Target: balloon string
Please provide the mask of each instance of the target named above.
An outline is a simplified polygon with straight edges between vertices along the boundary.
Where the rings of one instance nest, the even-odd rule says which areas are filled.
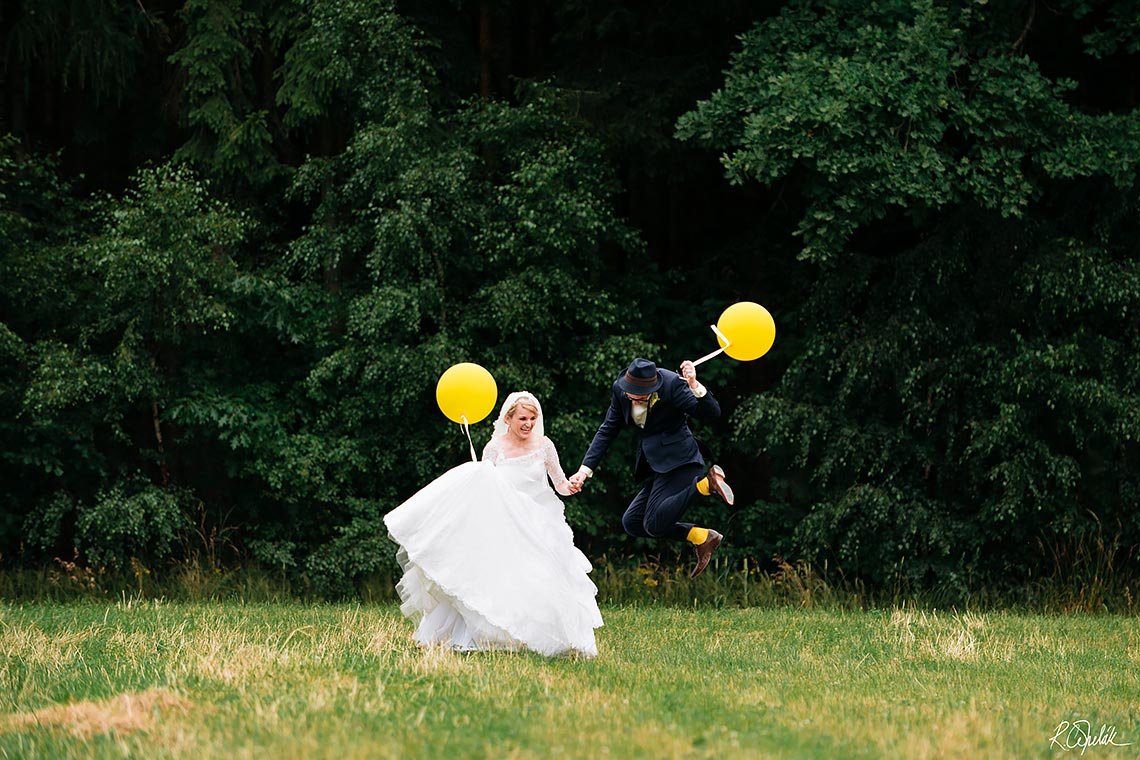
[[[692,362],[695,367],[696,366],[708,360],[717,356],[730,346],[731,344],[727,337],[714,325],[710,325],[710,327],[719,339],[724,342],[724,346],[715,351],[708,354]]]
[[[715,357],[723,352],[725,348],[721,348],[704,356],[692,362],[694,366],[700,365],[704,362]]]
[[[478,460],[476,456],[471,436],[469,430],[469,425],[465,415],[461,415],[461,424],[468,440],[471,457],[473,462],[477,462]]]

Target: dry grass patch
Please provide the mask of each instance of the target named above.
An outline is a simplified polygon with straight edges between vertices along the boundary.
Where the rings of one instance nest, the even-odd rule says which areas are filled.
[[[407,652],[399,660],[399,665],[418,675],[435,675],[444,674],[455,675],[472,669],[467,666],[467,659],[445,646],[428,646]]]
[[[271,674],[291,673],[309,666],[329,648],[326,644],[319,648],[313,645],[313,626],[307,625],[284,630],[278,635],[261,636],[258,631],[240,633],[222,628],[200,631],[186,640],[185,646],[191,670],[207,678],[215,679],[232,686],[261,682]]]
[[[999,659],[1008,659],[1010,655],[1008,647],[993,651],[983,650],[984,634],[988,624],[984,616],[970,612],[947,615],[904,609],[895,609],[888,620],[884,634],[886,641],[906,656],[918,655],[927,658],[960,661],[976,661],[984,653],[988,658],[992,655]]]
[[[629,747],[633,754],[646,757],[667,758],[688,758],[696,755],[697,750],[692,741],[684,731],[677,730],[676,726],[668,726],[656,721],[646,721],[634,726],[628,731]]]
[[[207,678],[218,680],[228,685],[234,685],[262,680],[268,673],[287,670],[289,665],[289,657],[276,650],[242,640],[221,641],[214,639],[205,640],[190,660],[194,671]]]
[[[875,725],[867,725],[868,734],[874,737],[876,746],[883,754],[924,760],[949,757],[972,757],[1007,756],[1012,748],[1011,739],[1004,734],[1000,723],[994,720],[994,709],[980,706],[974,699],[958,709],[926,709],[919,712],[920,723],[929,728],[919,731],[889,731],[878,737],[874,731]]]
[[[164,689],[152,689],[140,693],[124,694],[103,701],[86,701],[49,707],[32,712],[9,716],[0,724],[5,732],[40,727],[65,730],[78,737],[87,738],[111,732],[125,734],[151,730],[161,716],[173,713],[183,715],[189,712],[193,705],[190,701]]]
[[[377,621],[367,626],[360,639],[363,643],[363,651],[373,656],[384,657],[406,649],[410,633],[408,627],[403,624],[403,619],[395,620],[390,619]]]
[[[59,669],[71,664],[80,657],[80,647],[90,638],[102,632],[91,629],[72,632],[48,634],[36,626],[6,625],[0,630],[0,655],[21,661],[32,666]]]
[[[973,630],[965,627],[939,635],[934,642],[924,642],[923,651],[932,658],[944,658],[959,661],[976,661],[979,653],[979,645],[977,636]]]

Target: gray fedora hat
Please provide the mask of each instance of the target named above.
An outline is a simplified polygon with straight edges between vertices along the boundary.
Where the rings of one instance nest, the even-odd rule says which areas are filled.
[[[634,395],[649,395],[657,391],[663,386],[664,381],[654,362],[641,358],[635,358],[627,370],[617,381],[618,387],[625,392]]]

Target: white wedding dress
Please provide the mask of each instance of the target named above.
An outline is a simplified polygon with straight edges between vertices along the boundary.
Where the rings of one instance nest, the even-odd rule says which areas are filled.
[[[547,477],[565,493],[566,479],[552,442],[544,437],[538,448],[523,456],[504,458],[496,438],[491,438],[481,462],[466,463],[449,470],[384,517],[390,535],[400,546],[397,557],[405,573],[397,585],[403,613],[419,624],[413,639],[424,645],[440,644],[463,650],[527,648],[547,656],[576,652],[591,657],[597,654],[594,629],[604,625],[596,601],[597,588],[588,577],[590,562],[574,545],[562,503],[548,484]]]

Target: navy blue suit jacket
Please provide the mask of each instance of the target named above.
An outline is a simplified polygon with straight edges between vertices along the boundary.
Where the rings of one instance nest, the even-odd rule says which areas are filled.
[[[704,464],[698,445],[687,423],[689,415],[705,420],[720,416],[720,407],[712,393],[706,389],[706,395],[699,399],[694,396],[685,380],[673,371],[659,369],[665,384],[658,392],[659,399],[648,412],[644,429],[639,427],[632,421],[632,403],[615,381],[608,410],[589,447],[582,464],[594,471],[605,456],[623,426],[629,426],[634,430],[638,441],[635,463],[635,476],[640,479],[656,473],[665,473],[688,464]]]

